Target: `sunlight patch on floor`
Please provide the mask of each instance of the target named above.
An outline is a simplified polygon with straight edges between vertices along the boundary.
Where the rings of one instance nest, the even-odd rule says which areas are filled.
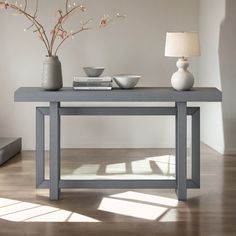
[[[105,172],[105,174],[125,174],[126,172],[126,167],[125,163],[116,163],[118,164],[114,164],[106,165]]]
[[[74,175],[94,175],[92,174],[97,173],[100,167],[100,164],[84,164],[82,165],[81,166],[81,167],[75,169],[73,172]]]
[[[171,155],[166,155],[162,156],[158,156],[146,158],[146,162],[147,160],[150,164],[152,162],[156,163],[157,167],[162,171],[163,175],[175,175],[175,156]]]
[[[121,200],[109,198],[103,198],[103,199],[98,209],[104,211],[133,217],[138,218],[149,220],[155,220],[159,217],[165,212],[166,212],[167,208],[140,203],[133,202],[124,200]]]
[[[132,191],[128,191],[128,192],[112,195],[110,197],[116,198],[129,200],[140,201],[144,202],[157,204],[159,205],[163,205],[169,207],[174,207],[178,206],[178,200],[173,199],[164,197],[147,194],[140,193]]]
[[[180,217],[177,210],[176,209],[172,209],[166,213],[159,221],[160,222],[174,222],[181,221],[180,218]]]
[[[16,222],[100,222],[93,218],[73,212],[57,208],[27,202],[23,202],[4,198],[0,198],[0,219]]]
[[[109,164],[94,164],[82,165],[74,170],[71,174],[62,175],[61,179],[175,179],[175,156],[171,155],[162,155],[164,156],[143,157],[143,160],[132,161],[132,159],[127,159],[127,162],[115,163]]]
[[[132,168],[132,172],[135,174],[155,174],[152,170],[150,166],[150,163],[145,159],[143,160],[135,161],[131,162]]]
[[[116,194],[103,198],[97,210],[99,210],[111,213],[116,214],[149,220],[160,220],[164,217],[166,218],[162,220],[163,223],[166,219],[168,221],[169,218],[164,216],[168,213],[168,211],[177,207],[179,202],[175,199],[158,196],[147,194],[140,193],[132,191]]]

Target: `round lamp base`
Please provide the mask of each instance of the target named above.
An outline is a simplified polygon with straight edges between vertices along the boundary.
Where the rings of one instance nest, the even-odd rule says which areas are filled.
[[[190,72],[186,71],[177,71],[177,72],[173,74],[171,81],[172,86],[175,90],[182,91],[190,90],[193,86],[194,84],[194,78],[193,76]]]
[[[185,59],[179,59],[177,62],[177,66],[179,69],[178,71],[174,73],[171,79],[171,83],[173,88],[176,90],[181,91],[185,91],[189,90],[193,87],[194,83],[194,77],[187,69],[189,65],[188,61]]]

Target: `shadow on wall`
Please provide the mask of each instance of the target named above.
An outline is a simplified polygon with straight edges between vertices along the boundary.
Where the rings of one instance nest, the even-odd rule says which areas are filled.
[[[221,80],[223,95],[223,118],[225,145],[225,150],[226,154],[236,154],[236,24],[235,26],[236,18],[236,0],[226,0],[226,7],[225,20],[221,24],[220,32],[219,51],[219,60],[220,66]]]

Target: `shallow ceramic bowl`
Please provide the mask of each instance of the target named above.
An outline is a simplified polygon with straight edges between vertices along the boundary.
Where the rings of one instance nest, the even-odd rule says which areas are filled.
[[[104,71],[105,68],[101,67],[84,67],[84,69],[83,67],[84,71],[88,77],[97,77],[101,76]]]
[[[142,76],[134,75],[117,75],[113,77],[114,80],[119,87],[123,89],[130,89],[135,87],[139,81],[141,77]]]

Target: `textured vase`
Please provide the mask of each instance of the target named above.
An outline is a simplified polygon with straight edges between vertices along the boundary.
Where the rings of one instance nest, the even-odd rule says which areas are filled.
[[[43,66],[42,84],[42,88],[46,90],[49,90],[54,91],[59,90],[63,87],[62,74],[61,64],[57,56],[47,56],[44,61]]]

